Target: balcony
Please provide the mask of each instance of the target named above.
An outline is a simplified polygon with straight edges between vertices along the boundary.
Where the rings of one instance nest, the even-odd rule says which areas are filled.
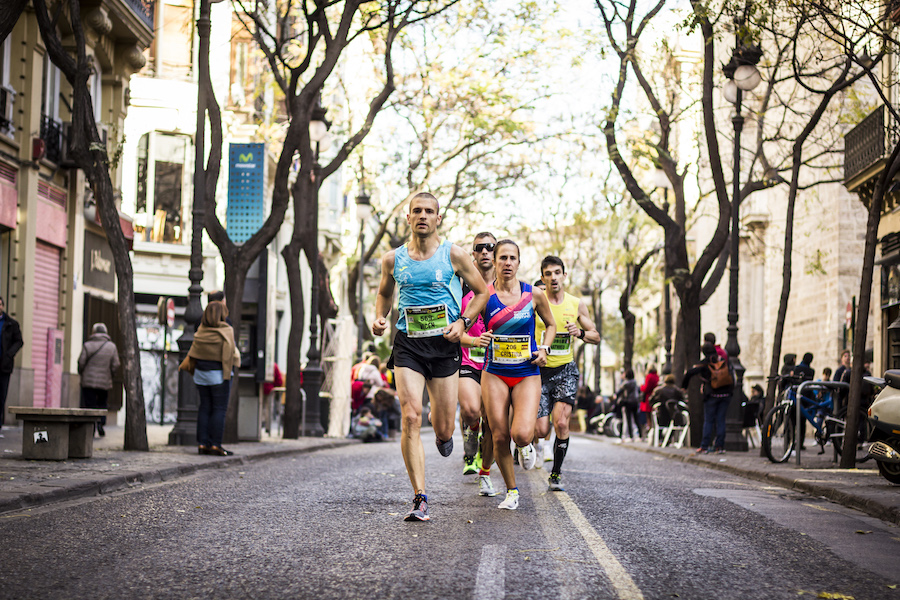
[[[129,6],[136,16],[152,31],[154,28],[154,20],[155,0],[124,0],[124,3]]]
[[[45,143],[46,152],[44,157],[51,162],[59,164],[63,158],[63,137],[62,124],[48,115],[42,114],[41,118],[40,137]]]
[[[845,135],[844,164],[844,185],[850,191],[858,193],[865,202],[871,196],[877,175],[881,173],[891,152],[900,139],[900,126],[890,114],[884,105],[876,109]]]

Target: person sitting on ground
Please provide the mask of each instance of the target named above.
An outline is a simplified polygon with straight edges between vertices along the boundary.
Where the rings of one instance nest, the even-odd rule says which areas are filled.
[[[357,380],[352,382],[351,387],[351,410],[353,414],[357,414],[360,409],[370,398],[370,393],[373,385],[368,381]]]
[[[361,408],[358,416],[354,418],[351,427],[353,437],[359,439],[364,443],[381,442],[384,438],[380,430],[383,424],[381,420],[374,417],[371,410],[367,407]]]

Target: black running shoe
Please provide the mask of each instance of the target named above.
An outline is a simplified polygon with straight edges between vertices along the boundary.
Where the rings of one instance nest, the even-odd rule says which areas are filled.
[[[407,521],[430,521],[427,510],[427,496],[423,494],[416,494],[414,501],[414,507],[403,520]]]
[[[453,439],[451,438],[443,443],[439,438],[435,437],[437,448],[442,456],[447,457],[451,455],[453,448]]]

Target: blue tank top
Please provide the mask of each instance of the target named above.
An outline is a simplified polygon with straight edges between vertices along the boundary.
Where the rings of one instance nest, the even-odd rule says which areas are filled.
[[[452,243],[444,239],[430,259],[419,261],[410,258],[406,244],[396,249],[393,276],[399,287],[399,307],[400,317],[397,324],[397,328],[413,338],[442,336],[444,327],[458,320],[461,313],[462,289],[459,277],[455,274],[451,259]]]
[[[484,314],[486,329],[491,330],[495,337],[488,351],[485,370],[490,373],[511,377],[523,377],[540,374],[539,367],[531,363],[537,348],[534,334],[535,316],[532,299],[532,286],[520,281],[521,296],[516,304],[509,306],[504,305],[497,296],[493,284],[488,289],[489,297]]]

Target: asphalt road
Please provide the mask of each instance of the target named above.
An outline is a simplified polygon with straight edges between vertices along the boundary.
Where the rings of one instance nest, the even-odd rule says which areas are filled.
[[[540,599],[623,598],[736,599],[811,598],[900,599],[900,533],[898,528],[828,502],[596,440],[573,438],[564,473],[565,494],[546,492],[546,469],[517,473],[522,497],[518,511],[497,510],[502,494],[492,499],[478,496],[475,476],[461,476],[461,439],[450,459],[439,457],[429,433],[425,441],[431,522],[404,523],[412,498],[398,443],[358,445],[201,473],[186,479],[0,517],[0,598],[391,598]],[[504,487],[495,468],[495,487]]]

